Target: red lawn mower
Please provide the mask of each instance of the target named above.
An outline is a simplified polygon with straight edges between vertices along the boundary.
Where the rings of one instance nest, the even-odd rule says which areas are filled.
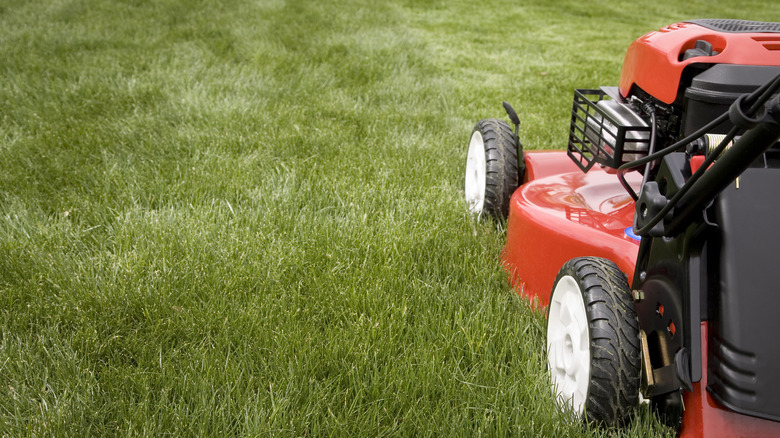
[[[618,87],[575,90],[567,151],[524,152],[518,138],[519,117],[508,103],[503,104],[514,128],[499,118],[482,120],[474,127],[467,153],[465,193],[471,212],[507,221],[507,241],[501,256],[513,285],[529,300],[547,308],[547,356],[552,388],[560,405],[586,420],[611,426],[624,423],[641,400],[649,403],[660,418],[686,436],[780,436],[780,324],[780,50],[780,23],[709,19],[674,24],[643,36],[629,45]]]

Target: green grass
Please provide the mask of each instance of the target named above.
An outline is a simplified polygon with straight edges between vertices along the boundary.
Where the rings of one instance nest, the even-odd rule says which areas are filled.
[[[501,100],[511,100],[523,121],[521,136],[528,149],[563,147],[573,88],[616,84],[626,46],[639,35],[674,21],[707,16],[780,21],[780,5],[772,1],[655,1],[637,7],[621,0],[540,2],[409,1],[405,2],[259,0],[4,1],[0,6],[0,436],[601,436],[619,433],[584,427],[557,413],[546,384],[542,314],[534,313],[508,286],[498,258],[504,239],[502,228],[468,217],[461,190],[466,140],[477,119],[502,116]],[[669,433],[642,410],[626,433],[646,437]]]

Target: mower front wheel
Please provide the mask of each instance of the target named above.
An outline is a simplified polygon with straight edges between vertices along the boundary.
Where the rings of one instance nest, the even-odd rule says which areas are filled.
[[[584,419],[611,426],[620,424],[629,418],[638,401],[640,385],[640,345],[637,315],[626,277],[613,262],[595,257],[582,257],[569,260],[560,270],[554,285],[548,310],[547,340],[548,366],[553,391],[559,404]]]
[[[475,127],[470,138],[467,155],[465,178],[465,197],[472,215],[481,216],[484,212],[498,220],[506,219],[508,215],[510,197],[520,182],[518,167],[518,150],[519,146],[510,127],[505,121],[498,119],[486,119],[478,122]]]

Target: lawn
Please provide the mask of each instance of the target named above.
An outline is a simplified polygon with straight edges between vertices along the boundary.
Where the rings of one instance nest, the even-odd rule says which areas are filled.
[[[466,142],[477,119],[503,116],[502,99],[513,103],[522,121],[520,136],[527,149],[561,148],[565,142],[573,88],[617,84],[624,51],[633,39],[663,25],[688,18],[721,17],[780,21],[780,4],[772,0],[647,2],[638,7],[622,0],[534,2],[526,1],[471,1],[129,0],[0,1],[0,436],[599,436],[615,434],[570,421],[556,411],[545,373],[544,320],[509,288],[499,259],[504,237],[503,226],[471,218],[461,197]],[[660,436],[668,432],[643,409],[625,431],[634,436]]]

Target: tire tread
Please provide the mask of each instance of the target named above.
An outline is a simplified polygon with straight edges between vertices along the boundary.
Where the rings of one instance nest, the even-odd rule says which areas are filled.
[[[595,257],[579,257],[571,260],[564,265],[559,274],[559,279],[564,275],[571,275],[579,281],[585,303],[590,333],[591,375],[587,398],[585,404],[585,416],[587,420],[609,425],[619,425],[630,419],[634,408],[638,403],[641,361],[639,331],[639,325],[635,308],[626,277],[614,263],[608,260]]]
[[[515,189],[519,186],[519,176],[517,156],[517,144],[514,137],[514,133],[506,122],[500,119],[484,119],[477,123],[474,130],[480,132],[484,141],[486,157],[486,181],[484,211],[492,217],[499,220],[506,219],[508,215],[510,198]]]

